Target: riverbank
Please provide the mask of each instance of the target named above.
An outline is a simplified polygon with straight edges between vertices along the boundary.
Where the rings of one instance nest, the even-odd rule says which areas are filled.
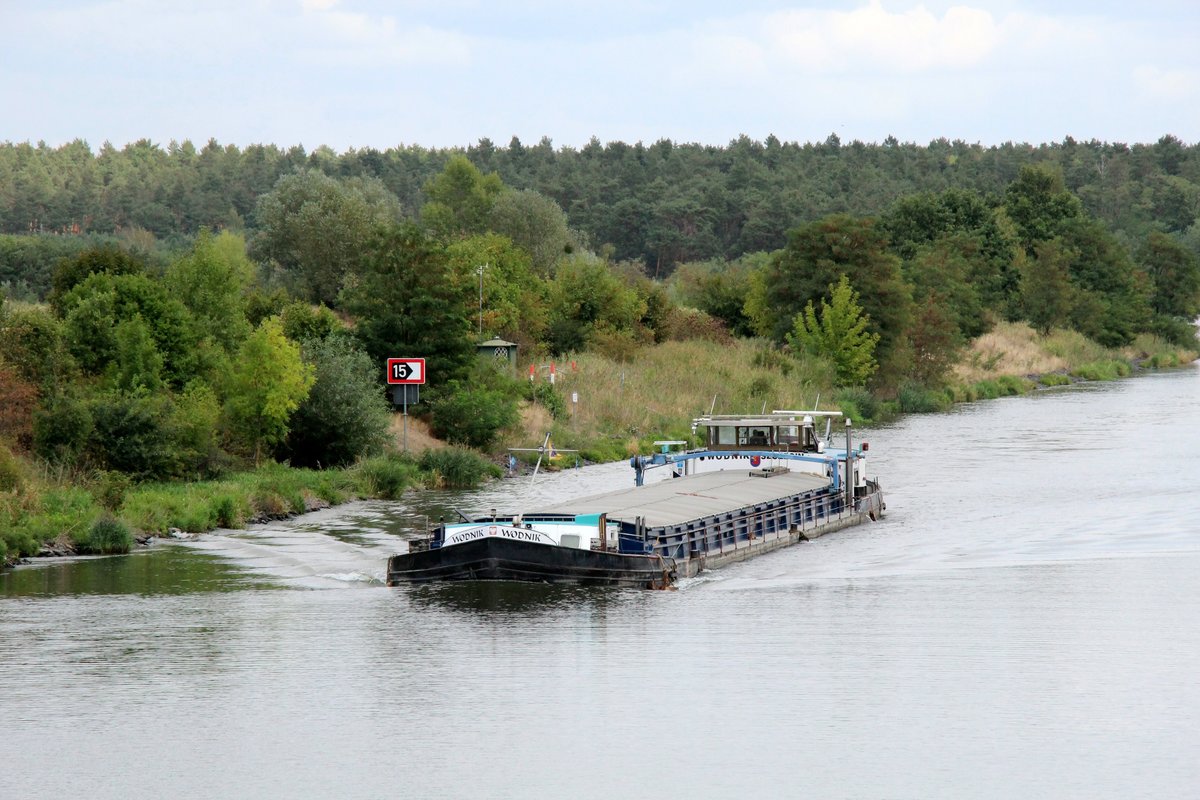
[[[649,451],[655,439],[691,440],[691,419],[709,413],[738,413],[787,408],[842,410],[859,425],[890,421],[902,414],[944,411],[959,403],[1010,396],[1086,380],[1112,380],[1146,370],[1175,367],[1195,361],[1199,354],[1146,334],[1138,337],[1128,348],[1106,349],[1074,331],[1057,330],[1044,337],[1024,323],[1002,323],[966,347],[942,384],[932,387],[907,382],[888,395],[878,395],[861,388],[836,388],[828,365],[809,359],[794,358],[758,340],[739,340],[725,344],[700,341],[668,342],[639,350],[635,360],[619,361],[588,352],[560,367],[555,385],[563,410],[556,418],[542,417],[537,427],[526,426],[507,440],[504,446],[527,447],[539,445],[548,430],[556,447],[576,449],[587,462],[615,461]]]
[[[419,456],[396,453],[364,460],[351,467],[316,471],[272,464],[206,481],[136,484],[116,473],[62,474],[19,457],[0,446],[0,565],[35,556],[126,552],[137,543],[175,530],[196,533],[286,517],[363,498],[390,499],[413,487],[467,487],[506,471],[495,463],[507,460],[505,447],[540,446],[549,430],[552,448],[579,451],[543,459],[542,470],[618,460],[649,451],[655,439],[691,439],[690,420],[712,410],[722,413],[775,408],[841,409],[859,425],[877,423],[903,414],[944,411],[958,403],[1020,394],[1082,381],[1115,379],[1147,370],[1178,366],[1195,360],[1198,354],[1145,335],[1121,351],[1103,348],[1074,332],[1058,331],[1043,338],[1023,324],[1005,323],[971,344],[943,387],[902,386],[894,396],[879,398],[862,389],[833,389],[831,372],[819,363],[791,358],[760,342],[669,342],[642,350],[635,361],[617,361],[589,352],[563,365],[556,382],[558,417],[539,405],[527,408],[521,424],[488,460],[478,454],[431,439],[414,420],[409,432],[425,448]],[[528,453],[513,474],[527,474],[538,453]]]
[[[358,499],[394,499],[413,487],[467,488],[501,474],[500,469],[474,452],[460,448],[429,449],[418,455],[392,453],[363,460],[348,468],[312,470],[272,463],[212,480],[190,482],[134,484],[119,474],[64,475],[16,457],[6,450],[0,451],[0,473],[5,477],[0,489],[0,564],[9,565],[30,557],[118,553],[127,552],[138,543],[176,531],[198,533],[220,528],[242,528],[249,524],[288,517]]]

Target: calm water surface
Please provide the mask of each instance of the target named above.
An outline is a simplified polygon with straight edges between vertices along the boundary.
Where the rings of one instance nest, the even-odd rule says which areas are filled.
[[[1192,488],[1200,476],[1200,370],[1193,368],[1131,380],[971,405],[947,415],[916,417],[865,433],[888,498],[888,518],[693,579],[674,592],[576,590],[551,587],[382,587],[384,557],[438,516],[611,489],[632,481],[623,464],[560,473],[534,486],[514,480],[476,492],[423,495],[405,504],[364,503],[273,526],[155,547],[133,556],[35,565],[0,577],[0,795],[13,798],[402,797],[458,798],[827,797],[836,798],[1191,797],[1200,785],[1200,507]]]

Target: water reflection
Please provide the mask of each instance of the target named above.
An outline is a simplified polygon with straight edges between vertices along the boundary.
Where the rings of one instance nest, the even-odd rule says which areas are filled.
[[[128,555],[71,559],[40,560],[0,574],[0,597],[23,597],[89,595],[173,595],[193,593],[225,592],[267,587],[273,584],[258,580],[221,558],[192,553],[164,542]]]
[[[639,590],[579,587],[498,581],[471,583],[427,584],[408,587],[398,587],[395,591],[406,592],[414,608],[426,612],[448,611],[470,614],[526,616],[586,607],[595,611],[621,602]]]

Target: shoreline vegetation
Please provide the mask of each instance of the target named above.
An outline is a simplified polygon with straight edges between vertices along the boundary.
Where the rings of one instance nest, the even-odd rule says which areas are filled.
[[[351,152],[139,142],[121,149],[0,143],[0,565],[46,553],[121,553],[152,536],[239,526],[358,498],[395,497],[413,487],[468,487],[505,471],[511,447],[552,446],[548,469],[625,459],[662,439],[691,440],[691,420],[704,414],[816,408],[841,410],[860,426],[973,401],[1192,362],[1200,345],[1200,148],[1168,135],[1153,144],[1078,142],[988,147],[957,142],[805,143],[739,138],[724,148],[672,143],[592,143],[581,149],[521,145]],[[420,400],[402,426],[385,392],[385,365],[391,357],[424,360]],[[523,452],[521,472],[538,454]]]
[[[0,449],[0,489],[26,502],[19,528],[9,530],[3,567],[21,562],[17,555],[53,557],[124,552],[170,532],[205,533],[219,528],[236,529],[362,499],[398,499],[406,490],[428,488],[468,488],[502,476],[497,449],[491,456],[433,439],[419,420],[410,419],[412,440],[425,448],[418,454],[396,452],[364,459],[349,467],[315,470],[270,463],[217,480],[134,484],[113,474],[69,475],[19,462],[12,453]],[[690,419],[707,411],[696,397],[706,395],[718,412],[757,406],[809,408],[816,399],[817,383],[787,380],[793,370],[763,358],[764,346],[752,342],[722,347],[659,345],[635,362],[621,363],[593,355],[578,358],[556,383],[558,393],[593,392],[556,420],[544,405],[528,403],[521,421],[505,434],[504,446],[523,446],[550,431],[554,444],[579,450],[584,463],[620,460],[648,449],[655,438],[690,437]],[[947,411],[955,405],[1091,381],[1109,381],[1146,371],[1186,366],[1200,355],[1148,336],[1118,350],[1100,347],[1075,332],[1059,331],[1041,337],[1024,324],[1005,323],[973,343],[953,369],[951,380],[940,391],[901,391],[894,400],[880,401],[863,391],[832,392],[819,408],[843,410],[859,425],[878,424],[903,414]],[[542,463],[550,471],[575,465],[562,456]],[[712,363],[712,370],[696,371],[687,365],[698,361]]]

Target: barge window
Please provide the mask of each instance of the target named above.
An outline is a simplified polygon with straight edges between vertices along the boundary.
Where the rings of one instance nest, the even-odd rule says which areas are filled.
[[[710,427],[710,443],[716,445],[732,445],[737,444],[736,429],[731,426]]]

